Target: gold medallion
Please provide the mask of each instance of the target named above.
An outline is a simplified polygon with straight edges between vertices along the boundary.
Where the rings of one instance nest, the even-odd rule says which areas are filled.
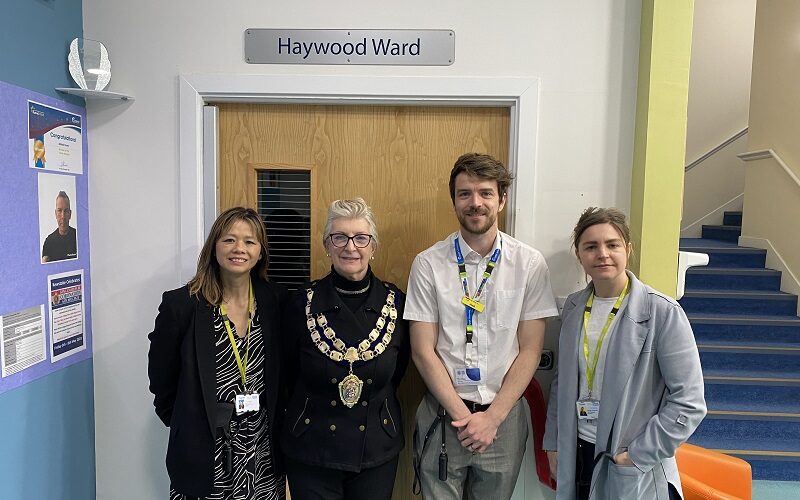
[[[351,373],[342,380],[338,385],[339,389],[340,398],[343,404],[349,408],[351,408],[357,404],[360,398],[364,382],[351,372]]]

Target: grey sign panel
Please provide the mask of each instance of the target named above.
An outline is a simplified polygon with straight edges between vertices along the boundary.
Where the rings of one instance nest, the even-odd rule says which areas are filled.
[[[251,64],[304,64],[327,65],[452,65],[455,59],[455,33],[451,30],[311,30],[247,29],[245,33],[245,60]]]

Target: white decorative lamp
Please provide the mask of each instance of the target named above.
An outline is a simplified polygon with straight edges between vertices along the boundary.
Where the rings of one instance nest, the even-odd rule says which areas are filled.
[[[72,78],[81,89],[100,91],[104,90],[111,78],[111,65],[106,47],[100,41],[79,38],[75,38],[71,43],[68,57],[69,69]]]

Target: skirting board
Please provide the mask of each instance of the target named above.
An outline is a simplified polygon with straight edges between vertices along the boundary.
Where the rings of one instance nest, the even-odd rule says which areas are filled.
[[[787,265],[779,252],[775,249],[770,240],[763,238],[740,236],[738,242],[740,246],[759,248],[767,250],[766,261],[766,267],[781,271],[781,291],[794,294],[800,296],[800,281],[798,278]],[[800,302],[798,302],[798,308],[797,313],[800,317]]]

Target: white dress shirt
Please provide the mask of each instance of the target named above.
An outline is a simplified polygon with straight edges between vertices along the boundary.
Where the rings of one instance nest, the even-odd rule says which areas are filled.
[[[499,232],[493,247],[485,257],[470,248],[460,236],[459,240],[468,277],[470,296],[474,295],[494,249],[501,248],[501,255],[480,299],[485,306],[483,313],[475,312],[473,319],[473,365],[480,368],[481,382],[477,385],[457,386],[456,390],[461,398],[481,404],[490,404],[499,390],[509,368],[519,353],[517,330],[520,321],[552,317],[558,314],[551,287],[547,265],[540,252],[506,234]],[[460,301],[464,295],[454,248],[454,239],[461,235],[457,232],[417,255],[411,269],[404,315],[404,319],[438,324],[437,352],[455,385],[455,369],[465,367],[466,341],[465,328],[466,324],[465,307]]]

